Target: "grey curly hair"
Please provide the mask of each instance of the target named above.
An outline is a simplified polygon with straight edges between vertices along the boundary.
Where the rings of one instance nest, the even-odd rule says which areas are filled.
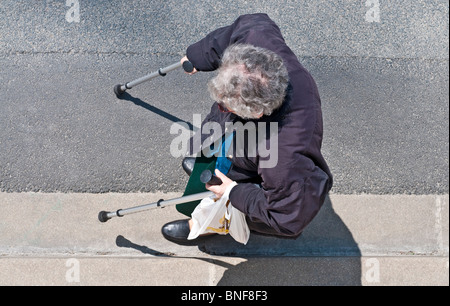
[[[246,119],[252,119],[260,117],[262,114],[269,115],[281,106],[284,100],[289,81],[288,72],[281,57],[272,51],[259,47],[247,44],[233,44],[225,50],[217,76],[209,81],[208,86],[210,94],[213,99],[239,116]]]

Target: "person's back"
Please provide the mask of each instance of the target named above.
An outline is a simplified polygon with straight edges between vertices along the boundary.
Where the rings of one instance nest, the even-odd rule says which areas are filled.
[[[209,122],[216,122],[223,127],[228,123],[243,123],[254,122],[256,127],[266,127],[272,123],[277,123],[277,134],[266,133],[266,145],[272,144],[271,138],[276,137],[276,148],[270,148],[270,154],[277,156],[264,156],[258,149],[255,155],[229,156],[233,168],[260,177],[261,188],[252,183],[239,183],[229,192],[232,205],[244,213],[247,217],[250,229],[260,233],[286,237],[297,237],[316,215],[332,185],[332,175],[321,153],[323,131],[322,122],[321,103],[317,87],[312,77],[300,63],[291,49],[287,46],[277,25],[266,14],[242,15],[232,25],[218,29],[187,49],[187,59],[192,62],[197,71],[209,71],[218,70],[218,74],[209,82],[209,89],[212,97],[216,101],[202,126]],[[218,139],[210,139],[208,134],[203,134],[202,139],[202,147],[189,153],[195,154]],[[228,185],[225,183],[218,186],[206,186],[219,197]],[[223,181],[232,183],[233,177],[227,178],[224,174],[219,174]],[[268,162],[270,158],[276,162]]]

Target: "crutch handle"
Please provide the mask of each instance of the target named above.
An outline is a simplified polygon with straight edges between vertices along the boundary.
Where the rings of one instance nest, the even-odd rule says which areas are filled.
[[[182,65],[182,66],[185,71],[185,72],[189,73],[193,72],[194,68],[193,64],[189,61],[184,61]]]
[[[214,185],[221,185],[222,183],[221,179],[214,175],[213,174],[210,170],[207,169],[203,171],[200,176],[200,181],[205,184]]]

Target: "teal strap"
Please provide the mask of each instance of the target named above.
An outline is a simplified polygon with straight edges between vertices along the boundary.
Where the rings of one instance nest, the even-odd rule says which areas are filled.
[[[217,169],[224,174],[227,174],[231,168],[232,164],[232,163],[226,156],[233,142],[233,139],[235,135],[235,131],[232,131],[234,132],[227,135],[226,134],[222,136],[222,140],[221,151],[216,161],[216,169]]]

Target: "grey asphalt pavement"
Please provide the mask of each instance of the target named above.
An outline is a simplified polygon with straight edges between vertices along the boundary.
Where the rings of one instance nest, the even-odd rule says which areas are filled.
[[[169,133],[171,125],[178,120],[192,122],[194,113],[206,115],[211,101],[206,91],[206,82],[213,74],[203,73],[190,77],[180,71],[134,88],[126,100],[117,100],[111,91],[114,85],[136,78],[179,60],[187,47],[215,28],[229,24],[243,13],[266,12],[278,23],[288,43],[317,80],[323,103],[325,131],[323,151],[335,176],[334,192],[340,194],[368,193],[379,194],[447,194],[449,187],[449,122],[448,1],[420,1],[404,0],[386,3],[381,0],[379,8],[364,1],[236,1],[228,2],[206,1],[79,1],[79,24],[65,15],[71,8],[63,1],[5,1],[0,2],[0,85],[0,190],[10,192],[131,192],[182,191],[187,180],[180,169],[181,158],[171,156],[169,148],[175,136]]]

